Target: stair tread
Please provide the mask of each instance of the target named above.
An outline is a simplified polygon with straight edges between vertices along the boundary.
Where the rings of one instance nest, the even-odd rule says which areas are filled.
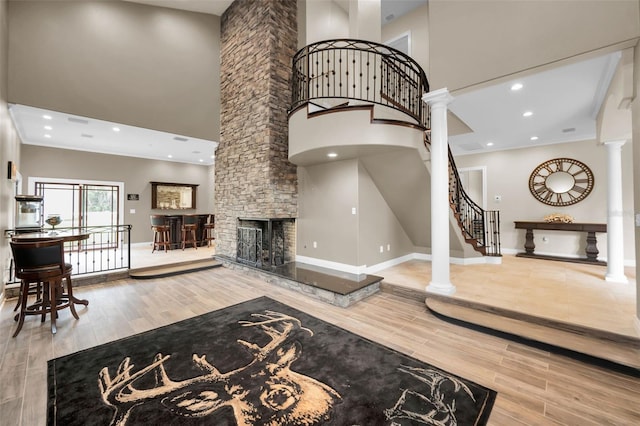
[[[163,266],[142,268],[138,269],[132,269],[129,273],[129,277],[136,279],[143,279],[164,277],[214,268],[222,266],[222,263],[214,259],[204,259]]]
[[[441,315],[502,332],[508,333],[523,338],[555,346],[634,368],[640,369],[640,339],[633,339],[629,337],[594,330],[588,327],[564,324],[559,321],[554,321],[542,318],[533,318],[515,315],[510,311],[482,306],[475,307],[467,304],[450,303],[441,297],[428,294],[425,302],[428,308]]]

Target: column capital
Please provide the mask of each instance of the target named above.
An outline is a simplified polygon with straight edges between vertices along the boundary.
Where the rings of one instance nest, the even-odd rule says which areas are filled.
[[[429,105],[433,105],[437,104],[446,105],[450,103],[454,98],[449,92],[447,88],[444,88],[428,92],[423,95],[422,100]]]
[[[622,147],[627,141],[627,139],[621,139],[619,140],[615,140],[605,141],[601,141],[602,145],[609,147],[617,147],[615,146]]]

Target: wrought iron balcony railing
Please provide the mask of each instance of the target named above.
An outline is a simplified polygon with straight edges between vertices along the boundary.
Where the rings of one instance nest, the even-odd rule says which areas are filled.
[[[429,119],[428,108],[421,100],[422,95],[430,90],[426,75],[418,63],[400,51],[384,45],[368,41],[347,39],[338,39],[318,42],[307,46],[298,51],[293,59],[292,94],[291,112],[310,102],[318,104],[331,99],[349,99],[387,106],[403,112],[411,117],[421,126],[428,128]]]

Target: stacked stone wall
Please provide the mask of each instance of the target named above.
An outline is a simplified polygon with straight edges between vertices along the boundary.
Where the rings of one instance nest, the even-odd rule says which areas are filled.
[[[290,105],[290,87],[291,63],[297,44],[296,0],[236,0],[221,17],[221,138],[216,154],[215,172],[217,253],[234,257],[236,252],[237,221],[238,217],[275,218],[295,217],[297,213],[297,184],[296,167],[288,162],[288,133],[287,110]],[[291,241],[295,245],[295,236]]]

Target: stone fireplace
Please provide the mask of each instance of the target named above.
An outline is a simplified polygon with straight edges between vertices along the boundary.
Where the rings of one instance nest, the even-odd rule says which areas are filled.
[[[291,105],[291,61],[297,49],[297,2],[293,0],[263,0],[257,8],[255,1],[235,0],[221,17],[221,43],[220,86],[221,106],[220,111],[221,133],[215,160],[215,189],[216,255],[235,259],[239,250],[246,250],[250,247],[238,247],[238,226],[262,230],[262,252],[269,244],[264,244],[270,220],[272,227],[284,226],[284,254],[265,258],[264,254],[256,255],[255,262],[269,260],[270,264],[291,261],[295,255],[295,221],[288,219],[298,216],[297,195],[297,169],[288,159],[288,109]],[[240,222],[239,218],[261,218],[253,223]],[[279,219],[269,218],[285,218],[282,224],[276,223]]]
[[[295,255],[295,219],[291,218],[238,218],[236,260],[241,263],[261,268],[277,267],[293,260]]]

